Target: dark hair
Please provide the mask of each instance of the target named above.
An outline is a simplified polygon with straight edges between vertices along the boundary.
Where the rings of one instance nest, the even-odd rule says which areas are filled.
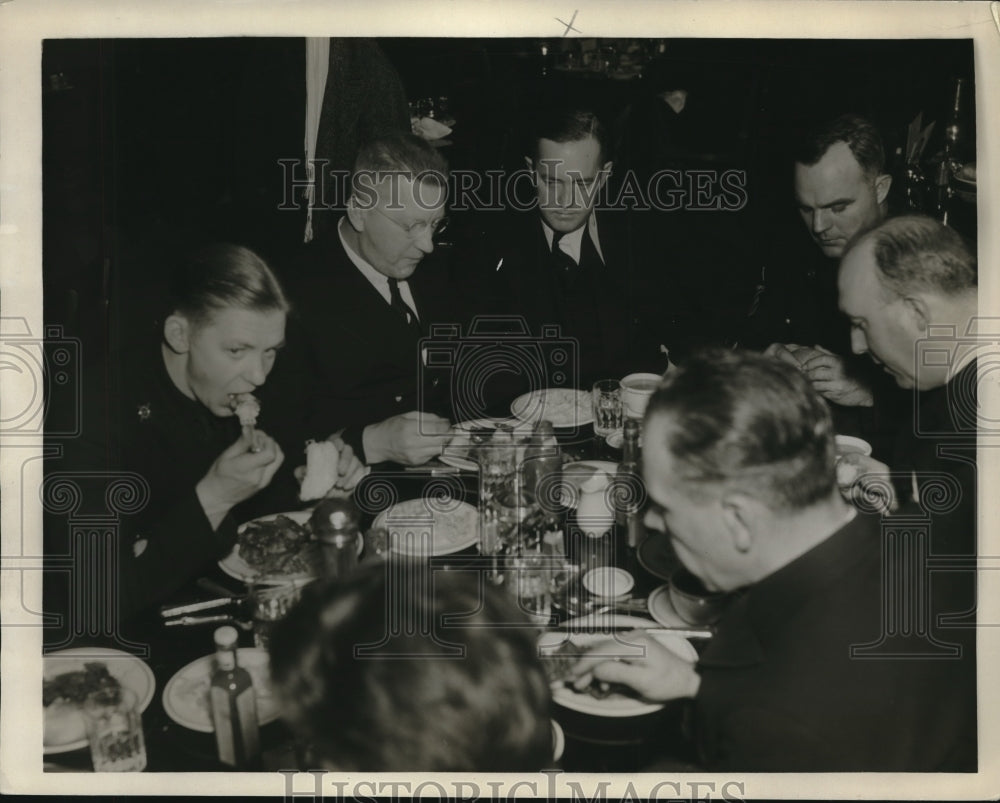
[[[225,243],[218,243],[201,248],[182,259],[173,272],[167,313],[181,314],[196,325],[201,325],[215,312],[225,308],[233,307],[263,312],[276,311],[289,312],[290,304],[274,272],[262,258],[246,247]]]
[[[838,142],[846,143],[865,175],[872,179],[884,172],[885,156],[881,135],[875,125],[865,118],[856,114],[845,114],[811,130],[799,144],[795,154],[795,162],[809,166],[817,164],[830,148]]]
[[[707,350],[696,354],[682,366],[672,369],[649,401],[646,417],[669,415],[670,421],[665,444],[647,444],[647,448],[666,448],[677,466],[679,478],[699,497],[705,497],[705,484],[724,484],[746,490],[764,501],[772,510],[789,512],[803,509],[828,497],[835,489],[833,428],[829,410],[802,372],[780,361],[750,352]]]
[[[425,565],[394,560],[363,568],[344,583],[315,584],[271,635],[271,671],[289,723],[311,746],[317,760],[329,768],[344,771],[538,771],[552,759],[552,738],[549,714],[549,686],[537,655],[536,632],[508,596],[482,582],[479,574],[457,571],[432,571]]]
[[[418,136],[408,133],[393,133],[368,142],[361,147],[355,161],[352,180],[356,180],[360,173],[374,172],[396,174],[409,180],[429,181],[443,187],[448,187],[448,164],[439,151]]]
[[[977,260],[958,233],[930,217],[920,216],[902,216],[885,221],[870,233],[875,261],[878,267],[882,284],[899,297],[913,291],[928,291],[949,296],[976,290],[978,283]]]
[[[534,126],[529,151],[534,161],[538,159],[538,146],[541,139],[546,139],[559,143],[576,142],[592,136],[598,143],[600,150],[599,164],[603,165],[609,155],[609,144],[607,131],[595,112],[585,109],[561,107],[557,105],[540,111]]]

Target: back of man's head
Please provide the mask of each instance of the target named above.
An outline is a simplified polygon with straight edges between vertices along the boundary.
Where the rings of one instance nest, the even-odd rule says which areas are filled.
[[[667,416],[666,443],[647,443],[645,448],[667,448],[680,481],[694,498],[727,489],[752,495],[779,516],[794,514],[831,497],[835,490],[833,425],[828,409],[801,371],[779,361],[750,352],[714,350],[701,352],[670,372],[650,400],[646,417]]]
[[[977,291],[978,279],[977,260],[956,231],[929,217],[923,216],[903,216],[886,220],[863,239],[871,243],[879,279],[888,290],[901,297],[916,293],[927,293],[953,299],[963,295],[973,296]]]
[[[477,572],[432,572],[425,563],[389,562],[361,568],[346,581],[314,584],[271,636],[272,676],[284,703],[284,715],[298,735],[312,745],[316,758],[325,768],[346,771],[412,772],[417,771],[509,772],[541,770],[551,758],[552,740],[549,713],[550,688],[537,654],[536,632],[508,595],[485,585]]]
[[[881,136],[875,125],[862,116],[852,113],[843,115],[814,128],[799,142],[793,156],[796,163],[808,166],[816,165],[831,147],[838,142],[845,142],[865,175],[872,179],[884,172],[885,164],[885,154]]]

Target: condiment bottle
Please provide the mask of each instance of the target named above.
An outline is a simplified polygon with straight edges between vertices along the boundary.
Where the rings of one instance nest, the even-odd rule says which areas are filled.
[[[616,513],[616,528],[620,534],[618,539],[619,545],[624,547],[624,556],[620,565],[636,577],[637,562],[636,549],[646,537],[643,510],[644,488],[639,471],[639,423],[635,420],[626,420],[624,425],[623,458],[619,466],[615,480],[614,498]]]
[[[322,548],[326,577],[336,579],[344,579],[354,571],[358,563],[357,542],[359,531],[359,511],[349,499],[329,498],[321,501],[314,510],[310,518],[310,525]]]
[[[214,635],[216,650],[216,667],[212,677],[210,689],[210,704],[220,762],[239,769],[254,768],[260,761],[260,744],[255,694],[251,677],[247,671],[239,666],[237,660],[237,630],[230,626],[217,628]]]
[[[536,427],[532,437],[532,441],[525,451],[523,466],[524,487],[537,504],[547,513],[553,512],[560,509],[559,484],[562,468],[562,456],[552,423],[543,419]]]

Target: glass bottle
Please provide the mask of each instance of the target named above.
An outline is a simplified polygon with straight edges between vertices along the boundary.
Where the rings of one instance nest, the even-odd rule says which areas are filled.
[[[356,507],[349,499],[337,498],[329,498],[321,501],[314,510],[310,518],[310,524],[322,550],[326,577],[333,579],[344,579],[354,572],[358,562],[357,544],[359,532],[359,513]]]
[[[239,666],[237,660],[237,630],[230,626],[224,626],[215,630],[216,667],[212,677],[210,689],[210,706],[214,725],[217,748],[220,762],[238,769],[249,769],[258,766],[260,757],[260,744],[255,694],[251,677],[247,671]]]
[[[614,494],[616,514],[616,527],[620,535],[618,541],[624,552],[620,565],[635,577],[637,564],[636,549],[647,536],[643,520],[643,505],[645,490],[640,476],[639,461],[639,421],[628,419],[624,425],[623,458],[616,475]]]

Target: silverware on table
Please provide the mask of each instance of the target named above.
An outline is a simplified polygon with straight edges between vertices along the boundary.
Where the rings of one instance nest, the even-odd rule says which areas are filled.
[[[235,604],[242,604],[245,598],[243,597],[228,596],[220,598],[177,605],[173,605],[161,607],[160,612],[160,616],[165,619],[181,615],[195,613],[202,611],[215,609]]]

